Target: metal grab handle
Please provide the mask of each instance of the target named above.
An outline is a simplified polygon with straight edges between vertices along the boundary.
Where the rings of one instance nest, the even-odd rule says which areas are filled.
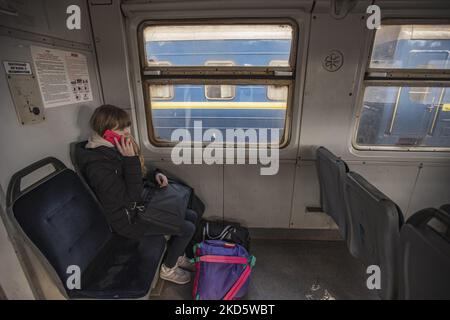
[[[39,169],[49,164],[53,165],[55,171],[51,175],[53,175],[67,169],[63,162],[53,157],[48,157],[34,163],[15,173],[12,177],[8,185],[7,193],[6,202],[7,207],[10,207],[14,202],[18,198],[25,193],[25,191],[29,189],[34,187],[37,183],[50,176],[50,174],[44,178],[39,180],[23,190],[20,189],[21,183],[23,178],[34,172]]]

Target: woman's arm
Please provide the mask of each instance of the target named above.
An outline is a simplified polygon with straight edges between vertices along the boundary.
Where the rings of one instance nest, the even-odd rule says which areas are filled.
[[[127,190],[128,196],[132,202],[138,202],[142,201],[143,183],[142,169],[139,157],[136,153],[133,146],[132,138],[126,138],[122,135],[120,142],[115,137],[116,147],[123,157],[123,174]]]
[[[132,202],[138,202],[142,201],[143,185],[143,179],[141,165],[140,161],[138,156],[134,156],[130,157],[123,157],[123,174],[126,186],[127,192],[129,197]]]
[[[85,170],[86,178],[104,208],[109,211],[114,211],[121,208],[123,205],[132,206],[134,202],[138,202],[142,201],[142,190],[143,186],[142,177],[139,177],[140,169],[139,160],[137,160],[138,166],[134,160],[126,160],[127,164],[123,166],[123,176],[119,175],[119,172],[116,170],[117,164],[111,161],[106,160],[104,161],[97,161],[88,165]]]

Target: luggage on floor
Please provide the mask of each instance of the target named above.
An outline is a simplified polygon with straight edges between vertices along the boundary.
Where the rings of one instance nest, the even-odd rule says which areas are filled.
[[[193,297],[197,300],[229,300],[238,299],[244,297],[247,292],[249,284],[251,270],[255,264],[256,258],[248,253],[246,249],[241,245],[220,240],[206,240],[194,246],[194,259],[196,267],[196,273],[193,288]]]
[[[198,243],[207,240],[221,240],[229,242],[238,244],[246,248],[247,251],[249,251],[250,243],[250,237],[248,229],[240,225],[241,224],[225,221],[210,221],[202,220],[201,224],[195,239]]]
[[[250,249],[250,237],[248,229],[242,226],[238,223],[221,220],[208,221],[208,220],[201,219],[198,224],[196,229],[196,233],[188,246],[187,255],[190,259],[194,257],[193,253],[193,249],[196,244],[203,241],[208,240],[223,240],[229,242],[238,244],[243,246],[248,252]]]

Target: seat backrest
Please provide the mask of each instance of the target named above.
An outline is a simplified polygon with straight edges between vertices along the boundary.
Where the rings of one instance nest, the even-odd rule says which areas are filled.
[[[80,168],[78,159],[77,158],[77,150],[80,148],[84,148],[87,142],[86,141],[82,141],[80,142],[74,142],[70,143],[70,158],[75,170],[77,173],[80,172]]]
[[[432,208],[428,208],[420,211],[414,214],[410,217],[402,228],[400,237],[401,243],[401,262],[400,269],[401,281],[400,298],[405,299],[450,299],[450,213],[440,210]]]
[[[20,171],[13,176],[8,187],[8,208],[23,231],[26,235],[53,267],[64,285],[66,287],[66,278],[71,275],[67,272],[67,268],[72,265],[78,266],[82,274],[104,246],[111,239],[111,233],[103,214],[97,204],[84,186],[75,172],[66,168],[59,160],[52,158],[46,158]],[[49,176],[35,183],[23,191],[20,190],[20,182],[25,176],[49,163],[57,163],[56,171]]]
[[[348,231],[350,221],[346,209],[344,195],[344,180],[345,176],[348,171],[348,168],[345,162],[337,157],[327,149],[323,147],[319,147],[316,152],[318,173],[320,189],[321,206],[324,212],[331,216],[337,225],[338,225],[341,236],[349,242],[350,241]]]
[[[398,266],[397,255],[399,244],[399,239],[400,227],[403,223],[403,217],[398,206],[385,195],[361,176],[355,172],[350,172],[346,175],[345,184],[345,196],[347,208],[352,220],[352,227],[351,231],[357,257],[361,258],[366,265],[376,265],[380,267],[381,273],[381,288],[378,293],[383,299],[391,299],[396,298],[397,290],[397,274],[396,269]]]
[[[72,164],[81,181],[89,192],[90,192],[92,196],[99,206],[102,207],[102,206],[95,193],[87,181],[80,167],[80,163],[79,159],[80,153],[80,149],[84,148],[87,142],[88,141],[84,141],[80,142],[74,142],[70,144],[70,156]]]

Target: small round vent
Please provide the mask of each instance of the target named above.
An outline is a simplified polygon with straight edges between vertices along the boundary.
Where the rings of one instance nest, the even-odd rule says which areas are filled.
[[[342,67],[343,63],[343,55],[340,51],[336,50],[332,50],[324,59],[323,61],[323,65],[324,69],[330,72],[334,72],[338,70]]]

